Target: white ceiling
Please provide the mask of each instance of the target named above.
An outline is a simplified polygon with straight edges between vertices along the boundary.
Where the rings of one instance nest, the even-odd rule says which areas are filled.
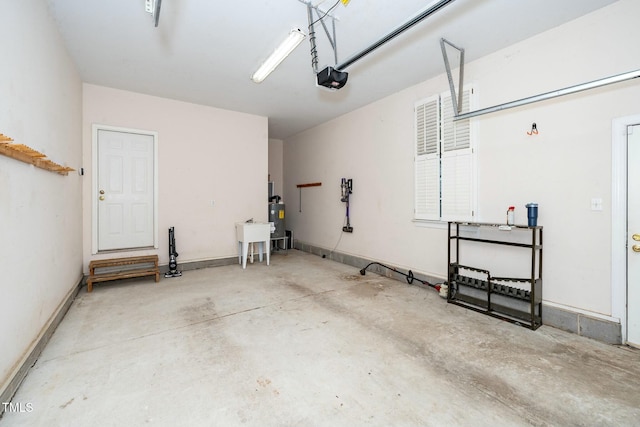
[[[46,0],[83,80],[89,83],[269,117],[269,138],[283,139],[405,88],[445,72],[439,41],[443,37],[464,49],[467,62],[607,5],[616,0],[457,0],[347,68],[349,79],[346,87],[334,92],[315,86],[308,38],[261,84],[253,83],[249,77],[293,27],[308,33],[307,6],[298,0],[163,0],[158,27],[154,27],[152,15],[145,13],[145,0]],[[331,12],[336,18],[338,63],[366,48],[425,8],[432,1],[418,0],[351,0],[346,7],[341,3]],[[333,54],[320,23],[316,27],[320,69],[334,64]],[[334,4],[335,0],[314,0],[313,4],[326,11]]]

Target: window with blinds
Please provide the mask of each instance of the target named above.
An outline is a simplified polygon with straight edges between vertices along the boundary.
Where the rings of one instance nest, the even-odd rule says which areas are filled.
[[[415,219],[451,221],[449,220],[472,220],[474,216],[473,195],[473,151],[471,130],[469,119],[453,122],[454,112],[449,92],[417,102],[415,106]],[[468,111],[473,90],[467,87],[463,92],[462,112]]]

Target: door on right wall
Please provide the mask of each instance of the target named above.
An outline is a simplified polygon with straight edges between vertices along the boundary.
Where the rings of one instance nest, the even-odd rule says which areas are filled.
[[[627,198],[627,295],[627,343],[640,348],[640,124],[627,127],[627,147],[628,152],[627,165],[627,187],[628,191]]]

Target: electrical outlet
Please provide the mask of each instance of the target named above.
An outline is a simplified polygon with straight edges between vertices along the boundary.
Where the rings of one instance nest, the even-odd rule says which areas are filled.
[[[594,211],[602,211],[603,209],[603,202],[601,198],[592,198],[591,201],[591,210]]]

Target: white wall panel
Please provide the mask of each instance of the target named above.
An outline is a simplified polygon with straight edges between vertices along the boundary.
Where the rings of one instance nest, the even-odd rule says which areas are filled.
[[[475,118],[471,122],[477,129],[478,221],[504,222],[508,206],[516,206],[516,223],[526,223],[526,203],[536,201],[540,206],[538,224],[544,226],[544,300],[605,316],[611,316],[611,123],[614,118],[640,113],[640,82],[635,80]],[[412,87],[286,140],[284,146],[285,197],[297,207],[287,218],[297,240],[332,249],[339,240],[338,251],[386,262],[444,278],[446,274],[446,230],[442,227],[418,226],[413,222],[413,107],[415,102],[448,89],[443,65],[443,75]],[[477,89],[478,109],[636,69],[640,66],[636,55],[640,29],[634,20],[640,13],[640,3],[632,0],[622,0],[612,5],[466,65],[464,78]],[[351,222],[355,232],[340,237],[345,205],[340,202],[339,182],[341,177],[354,178],[354,190],[351,199]],[[302,212],[297,211],[298,191],[295,184],[322,181],[322,188],[302,189]],[[603,199],[604,211],[592,211],[590,202],[594,197]],[[526,135],[535,121],[539,135]],[[455,40],[462,47],[473,41]]]
[[[0,327],[0,394],[4,389],[55,313],[81,278],[81,185],[83,179],[75,171],[63,176],[0,155]],[[3,65],[0,69],[0,132],[47,155],[53,161],[79,170],[81,163],[81,148],[82,88],[80,78],[42,1],[1,1],[3,33],[0,49]]]
[[[91,177],[91,128],[96,124],[158,132],[158,211],[159,249],[146,251],[160,256],[160,264],[168,264],[168,227],[175,227],[176,244],[180,255],[179,262],[207,260],[237,256],[237,244],[235,240],[235,222],[253,218],[257,221],[267,221],[268,136],[267,131],[267,118],[93,85],[84,83],[83,154],[86,173]],[[84,202],[84,268],[86,272],[91,257],[91,183],[88,177],[83,186]],[[97,254],[98,258],[112,255]],[[132,255],[125,252],[119,256]]]

